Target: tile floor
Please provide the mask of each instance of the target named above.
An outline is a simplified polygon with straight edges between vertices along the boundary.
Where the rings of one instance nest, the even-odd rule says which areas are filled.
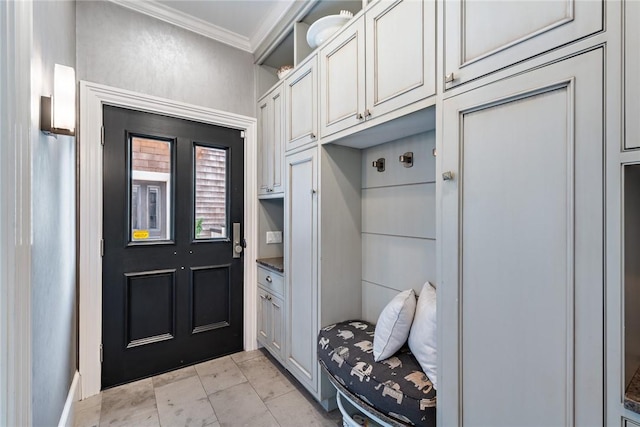
[[[208,426],[212,427],[239,426],[320,426],[335,427],[341,425],[341,416],[337,410],[327,413],[304,390],[289,373],[283,370],[277,362],[261,350],[242,352],[103,391],[98,395],[77,403],[75,415],[75,427],[104,426]]]

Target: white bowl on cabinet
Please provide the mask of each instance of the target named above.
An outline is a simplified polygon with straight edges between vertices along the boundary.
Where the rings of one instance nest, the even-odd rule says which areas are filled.
[[[307,32],[307,42],[310,47],[314,49],[322,44],[351,19],[351,16],[346,14],[342,14],[338,15],[330,15],[319,19],[310,26]]]

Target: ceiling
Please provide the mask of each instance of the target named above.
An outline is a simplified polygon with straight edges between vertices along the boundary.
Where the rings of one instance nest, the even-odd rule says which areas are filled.
[[[126,7],[162,20],[254,54],[256,49],[292,5],[306,0],[154,0],[111,0]]]

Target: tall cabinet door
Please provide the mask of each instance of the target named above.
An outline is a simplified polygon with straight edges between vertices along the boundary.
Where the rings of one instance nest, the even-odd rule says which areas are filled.
[[[366,13],[366,21],[367,47],[366,52],[367,86],[366,114],[374,118],[401,107],[435,94],[436,81],[435,77],[436,71],[436,13],[435,1],[427,0],[422,1],[402,0],[391,1],[385,0],[373,5]]]
[[[603,49],[597,49],[463,94],[444,101],[441,169],[443,176],[438,185],[442,199],[441,234],[442,283],[438,287],[440,305],[448,310],[439,310],[439,350],[441,383],[438,392],[438,411],[443,425],[478,426],[582,426],[603,425],[604,312],[603,285],[604,138],[603,133]]]
[[[444,71],[445,75],[452,75],[453,80],[447,84],[447,88],[466,82],[603,30],[604,26],[603,16],[604,0],[551,0],[542,2],[536,1],[476,1],[454,0],[442,2],[444,9],[444,27],[445,46]]]
[[[285,276],[286,280],[287,320],[286,362],[289,370],[299,380],[313,390],[317,390],[317,374],[318,370],[315,341],[318,330],[317,312],[318,302],[318,234],[318,205],[317,201],[318,171],[317,147],[286,157],[285,228],[286,239],[285,264],[287,270]]]

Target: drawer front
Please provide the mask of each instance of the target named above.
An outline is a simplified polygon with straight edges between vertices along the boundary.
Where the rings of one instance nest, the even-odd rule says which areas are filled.
[[[258,283],[262,286],[276,294],[283,296],[284,287],[283,280],[283,276],[273,271],[264,268],[258,267]]]

